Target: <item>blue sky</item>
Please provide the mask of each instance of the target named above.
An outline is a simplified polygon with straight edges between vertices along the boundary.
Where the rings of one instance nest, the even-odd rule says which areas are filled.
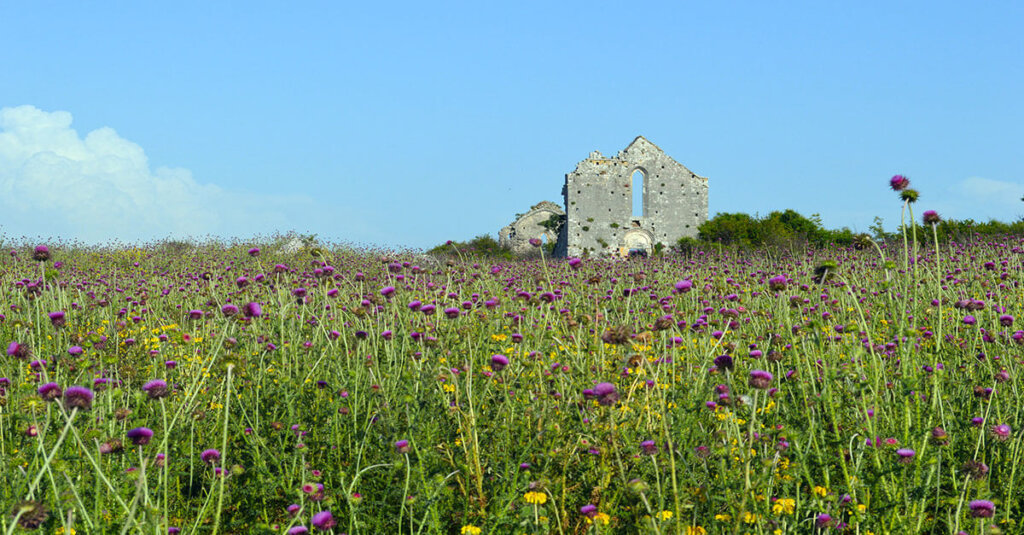
[[[892,228],[899,222],[899,203],[886,185],[891,174],[905,173],[922,195],[917,210],[936,209],[946,217],[1012,220],[1024,215],[1024,61],[1024,4],[1012,2],[657,2],[629,4],[596,2],[445,3],[253,2],[0,2],[0,191],[0,231],[8,237],[55,236],[92,242],[214,235],[242,237],[291,230],[349,243],[420,247],[491,233],[540,200],[559,201],[564,175],[593,150],[614,154],[641,134],[698,174],[710,177],[710,211],[764,213],[788,208],[821,215],[826,225],[865,231],[877,214]]]

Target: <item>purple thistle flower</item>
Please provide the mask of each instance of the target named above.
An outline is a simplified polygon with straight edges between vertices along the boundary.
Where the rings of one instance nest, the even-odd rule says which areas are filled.
[[[397,452],[401,454],[406,454],[410,452],[411,448],[410,444],[408,440],[399,440],[394,443],[394,446]]]
[[[610,383],[604,382],[594,386],[593,393],[597,399],[599,404],[604,406],[611,405],[618,401],[620,397],[616,390],[614,385]]]
[[[71,386],[64,393],[64,402],[66,406],[83,410],[91,410],[94,394],[90,389],[80,386]]]
[[[500,371],[506,367],[509,363],[508,357],[498,354],[494,354],[491,359],[491,367],[495,372]]]
[[[961,472],[975,480],[979,480],[985,477],[989,472],[989,467],[984,463],[974,460],[968,460],[961,468]]]
[[[7,355],[15,358],[24,360],[31,356],[31,352],[28,347],[29,346],[13,341],[8,345],[7,351]]]
[[[990,428],[990,433],[993,438],[999,441],[1005,441],[1009,439],[1012,432],[1012,428],[1007,424],[1000,424]]]
[[[207,449],[200,453],[200,457],[201,461],[206,464],[211,464],[215,462],[220,459],[221,453],[216,449]]]
[[[458,318],[460,314],[459,308],[449,307],[444,310],[445,315],[450,319]]]
[[[316,528],[323,531],[329,530],[335,526],[336,522],[333,517],[332,513],[328,510],[324,510],[317,513],[312,516],[311,521],[312,525]]]
[[[990,518],[994,516],[995,508],[994,503],[988,500],[974,500],[968,503],[972,518]]]
[[[734,363],[733,359],[730,355],[724,354],[719,356],[714,359],[714,363],[716,367],[719,371],[726,371],[734,369]]]
[[[203,311],[201,310],[196,309],[188,311],[188,315],[189,319],[196,320],[201,319],[203,316]]]
[[[69,355],[73,356],[77,356],[81,355],[84,351],[82,347],[78,346],[73,346],[68,349],[68,351]]]
[[[539,247],[542,245],[542,241],[538,238],[532,238],[528,240],[529,244],[534,247]]]
[[[99,449],[100,454],[111,454],[118,453],[123,451],[123,446],[120,440],[116,439],[111,439],[100,444]]]
[[[763,370],[751,370],[748,384],[754,388],[764,390],[770,388],[773,377],[771,373]]]
[[[769,289],[773,291],[784,291],[787,287],[787,278],[783,275],[779,275],[768,280]]]
[[[580,513],[589,518],[593,519],[598,513],[597,507],[592,504],[588,504],[580,507]]]
[[[941,219],[937,212],[933,210],[926,210],[922,215],[922,220],[925,225],[934,225],[940,223]]]
[[[243,312],[245,316],[249,318],[254,318],[262,316],[262,309],[259,303],[255,302],[248,302],[243,308]]]
[[[253,247],[254,248],[250,248],[247,252],[252,257],[256,257],[260,254],[260,250],[259,248]]]
[[[916,456],[916,452],[912,449],[906,448],[902,448],[895,450],[898,457],[898,461],[903,464],[909,464],[913,462],[913,458]]]
[[[999,321],[1000,325],[1005,327],[1009,327],[1013,325],[1015,319],[1012,315],[1004,314],[999,316]]]
[[[430,304],[426,304],[428,305],[423,305],[420,309],[421,312],[425,315],[433,315],[436,309],[435,305]]]
[[[815,522],[818,528],[825,528],[831,525],[833,520],[829,514],[825,513],[820,513],[822,514],[817,515]]]
[[[160,379],[155,379],[145,383],[142,388],[148,395],[149,399],[156,399],[166,397],[169,393],[168,386],[166,382]]]
[[[646,440],[641,442],[640,446],[644,453],[648,455],[653,455],[658,452],[658,448],[656,444],[653,440]]]
[[[910,181],[905,176],[897,174],[893,176],[890,180],[890,186],[892,190],[897,192],[902,191],[908,187],[909,187]]]
[[[239,313],[239,309],[236,305],[232,304],[224,304],[221,309],[222,314],[226,317],[231,317]]]
[[[305,535],[309,533],[308,528],[302,525],[298,525],[290,528],[287,532],[288,535]]]
[[[42,399],[47,402],[51,402],[61,397],[63,393],[62,388],[56,383],[50,382],[42,385],[38,388],[38,392]]]
[[[975,317],[971,315],[966,315],[963,319],[963,323],[966,325],[972,325],[970,326],[976,325],[977,321]]]
[[[395,293],[396,290],[394,286],[385,286],[381,291],[382,296],[387,297],[385,298],[390,298],[391,295]]]
[[[50,320],[52,325],[57,328],[65,327],[66,323],[66,316],[65,312],[61,311],[56,311],[48,314]]]
[[[126,434],[127,438],[132,441],[133,444],[138,445],[145,445],[149,443],[154,434],[151,429],[144,427],[130,429]]]
[[[42,262],[48,261],[51,257],[51,253],[47,246],[43,245],[39,245],[34,248],[33,253],[33,259],[37,261]]]
[[[690,291],[693,285],[691,281],[687,280],[683,280],[675,283],[674,287],[676,291],[681,293],[685,293]]]
[[[569,259],[568,263],[569,267],[575,270],[579,268],[582,264],[582,260],[579,258],[574,257],[574,258]]]

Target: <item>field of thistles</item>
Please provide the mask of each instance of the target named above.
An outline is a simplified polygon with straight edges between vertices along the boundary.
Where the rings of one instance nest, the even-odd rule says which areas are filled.
[[[386,252],[323,248],[285,255],[266,244],[202,246],[173,254],[161,247],[106,249],[16,246],[0,260],[0,393],[1,530],[9,533],[410,533],[884,533],[1017,532],[1023,506],[1022,391],[1024,241],[1008,238],[915,246],[917,239],[845,248],[738,252],[719,250],[628,260],[575,259],[493,263],[452,254],[450,261]],[[909,222],[916,193],[894,177]]]

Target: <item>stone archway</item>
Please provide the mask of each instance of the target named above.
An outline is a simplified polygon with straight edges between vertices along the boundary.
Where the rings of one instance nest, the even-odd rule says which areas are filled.
[[[653,251],[653,246],[654,240],[652,234],[648,231],[644,229],[631,229],[623,235],[621,243],[620,250],[623,256],[627,256],[634,251],[643,251],[643,255],[650,255]]]

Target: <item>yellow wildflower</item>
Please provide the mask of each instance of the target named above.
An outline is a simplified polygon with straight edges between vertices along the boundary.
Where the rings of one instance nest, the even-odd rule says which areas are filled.
[[[749,524],[753,524],[757,522],[760,518],[760,516],[749,512],[744,512],[742,518],[743,522]]]
[[[602,512],[595,515],[594,520],[601,523],[605,525],[609,524],[610,520],[610,516],[607,514]]]
[[[703,527],[699,526],[687,526],[685,533],[687,535],[706,535],[707,531]]]
[[[547,496],[545,493],[533,491],[531,491],[524,494],[524,498],[527,503],[541,505],[547,502]]]
[[[827,489],[821,486],[815,486],[812,490],[812,494],[822,497],[826,496],[827,492],[828,492]]]
[[[776,500],[772,507],[772,512],[777,515],[780,514],[793,514],[795,510],[795,500],[791,498],[781,498]]]
[[[656,515],[657,516],[659,520],[664,520],[662,521],[668,520],[672,518],[673,514],[672,512],[667,510],[663,510]]]
[[[466,525],[461,528],[460,535],[478,535],[483,531],[479,527],[472,525]]]
[[[714,518],[717,521],[727,522],[730,521],[731,517],[729,514],[716,514]]]
[[[865,504],[858,504],[856,507],[859,513],[865,513],[867,508]]]

